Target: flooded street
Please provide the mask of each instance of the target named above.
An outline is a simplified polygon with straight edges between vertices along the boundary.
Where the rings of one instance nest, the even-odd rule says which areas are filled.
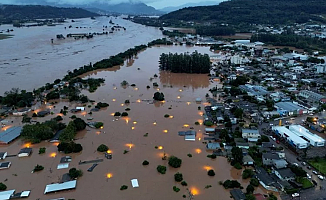
[[[120,18],[99,17],[94,20],[88,18],[82,19],[78,19],[73,22],[70,20],[63,24],[55,26],[48,26],[16,28],[11,25],[0,25],[0,32],[9,29],[15,30],[9,33],[13,35],[13,38],[0,40],[0,79],[3,84],[0,88],[0,95],[14,87],[17,87],[21,89],[32,90],[43,85],[48,82],[52,82],[58,78],[62,79],[68,70],[73,70],[91,62],[93,63],[100,60],[124,51],[137,45],[146,44],[155,39],[163,37],[160,31],[156,28],[143,26]],[[117,25],[125,27],[126,31],[122,29],[106,35],[97,35],[90,39],[82,39],[76,40],[72,38],[60,39],[55,38],[57,34],[62,34],[65,36],[70,33],[95,33],[109,32],[113,25],[109,23],[110,18]],[[103,25],[108,27],[103,30]],[[50,39],[54,39],[52,44]],[[67,27],[72,26],[72,28]]]
[[[101,200],[109,199],[116,200],[139,199],[150,200],[183,199],[182,195],[188,195],[187,187],[199,200],[216,199],[221,200],[230,199],[230,193],[218,183],[227,179],[238,179],[245,189],[249,180],[242,181],[241,171],[231,167],[226,158],[218,156],[215,160],[205,157],[213,152],[207,152],[203,142],[205,126],[193,124],[197,121],[202,123],[202,117],[205,101],[199,104],[195,102],[196,97],[204,100],[209,88],[216,86],[223,87],[217,82],[210,82],[208,75],[188,74],[172,74],[158,70],[158,58],[161,53],[190,52],[197,50],[201,53],[213,54],[208,47],[163,46],[149,48],[141,53],[134,59],[126,61],[124,66],[118,66],[108,70],[103,70],[89,73],[84,77],[105,78],[105,85],[99,87],[95,93],[83,92],[92,100],[110,103],[109,107],[89,115],[90,108],[86,107],[86,111],[76,114],[85,120],[90,117],[95,121],[104,122],[104,128],[99,130],[88,128],[76,135],[76,142],[82,144],[83,152],[76,154],[70,154],[73,159],[68,168],[76,167],[83,170],[84,175],[77,180],[77,186],[75,190],[43,195],[45,185],[60,181],[63,174],[67,173],[69,169],[56,170],[57,165],[64,154],[57,152],[56,144],[45,142],[36,145],[26,144],[32,147],[34,151],[31,157],[24,158],[12,157],[5,159],[12,162],[12,167],[0,171],[1,182],[5,183],[9,189],[14,189],[18,192],[24,190],[32,190],[29,199],[49,199],[62,197],[80,200],[92,199]],[[10,145],[0,147],[0,152],[7,151],[9,155],[17,154],[20,148],[27,145],[20,139]],[[185,141],[183,136],[178,136],[178,131],[189,129],[192,126],[197,132],[196,142]],[[168,156],[174,155],[182,159],[182,164],[180,168],[176,169],[169,167],[167,160],[162,160],[164,153]],[[91,173],[86,170],[93,164],[78,165],[79,161],[93,160],[99,158],[105,159]],[[103,154],[95,151],[100,144],[107,144],[113,155],[113,160],[106,159]],[[47,107],[56,115],[66,104],[70,109],[77,105],[61,102],[52,107]],[[173,180],[175,172],[182,172],[184,180],[189,184],[186,188]],[[152,103],[153,94],[158,91],[163,92],[165,96],[165,102]],[[112,115],[116,112],[124,112],[126,108],[130,108],[128,117],[117,118]],[[30,173],[36,164],[41,164],[46,168],[42,171],[32,174]],[[158,165],[167,165],[167,172],[163,175],[158,173],[156,169]],[[138,179],[140,188],[132,188],[130,180],[134,178]],[[137,86],[122,87],[120,83],[124,80]],[[209,177],[206,172],[210,169],[214,169],[216,174],[214,177]],[[46,147],[46,153],[42,155],[37,154],[40,147]],[[70,112],[67,116],[63,116],[64,122],[68,123],[72,115]],[[12,118],[15,124],[20,124],[21,118]],[[54,114],[38,120],[44,121],[54,117]],[[120,191],[121,185],[128,185],[128,190]],[[173,185],[182,189],[178,193],[173,191]],[[150,161],[148,166],[141,165],[144,160]],[[130,100],[130,104],[125,105],[125,100]],[[259,187],[256,192],[265,192]],[[173,117],[164,118],[166,113]],[[204,187],[208,185],[212,185],[208,190]],[[162,146],[162,149],[156,149],[155,146]],[[152,87],[155,82],[160,86]],[[124,150],[130,151],[124,155]],[[186,155],[192,153],[192,158]],[[197,110],[200,105],[202,110]],[[145,86],[150,86],[149,90]],[[154,78],[155,73],[158,77]],[[147,137],[143,136],[148,133]]]

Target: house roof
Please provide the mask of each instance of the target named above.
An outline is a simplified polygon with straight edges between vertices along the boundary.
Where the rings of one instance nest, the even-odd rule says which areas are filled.
[[[15,139],[20,136],[22,129],[22,127],[13,127],[9,128],[5,131],[0,133],[0,143],[4,143],[7,144],[11,142]]]
[[[289,177],[294,177],[295,175],[291,170],[290,168],[284,168],[286,169],[282,169],[276,170],[281,176],[282,177],[284,178]]]
[[[257,129],[242,129],[242,133],[248,133],[255,134],[259,134],[259,130]]]
[[[269,153],[264,153],[262,154],[262,158],[267,159],[274,160],[272,159],[276,160],[279,160],[280,159],[278,154],[271,153],[267,152]]]
[[[60,136],[63,132],[63,130],[60,130],[56,132],[52,139],[50,139],[50,142],[55,142],[59,141],[59,138]]]
[[[275,182],[265,170],[266,169],[264,169],[261,167],[257,167],[256,170],[257,171],[257,175],[256,175],[258,179],[266,185],[271,185]]]
[[[239,189],[234,189],[230,191],[231,194],[234,199],[235,200],[245,200],[246,198],[246,197],[243,192]]]
[[[65,156],[60,159],[60,163],[65,163],[73,161],[72,160],[71,156]]]
[[[23,148],[23,150],[22,148],[18,154],[26,153],[29,154],[32,152],[32,148]]]
[[[246,163],[250,162],[254,162],[253,158],[249,155],[245,155],[244,157],[243,155],[243,162]]]
[[[10,199],[11,195],[13,195],[15,191],[16,190],[9,190],[1,192],[0,193],[0,199],[5,200],[6,200]]]
[[[45,194],[49,193],[54,192],[65,190],[77,188],[76,187],[77,180],[72,180],[74,181],[63,182],[65,183],[60,183],[50,184],[46,186],[44,193]]]
[[[7,154],[7,152],[0,152],[0,159],[5,159],[5,158]]]
[[[219,143],[207,143],[207,147],[206,145],[207,149],[220,149],[221,148]]]
[[[0,168],[9,168],[11,164],[11,162],[1,162],[0,164]]]

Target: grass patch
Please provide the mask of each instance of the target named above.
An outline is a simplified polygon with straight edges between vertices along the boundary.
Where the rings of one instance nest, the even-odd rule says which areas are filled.
[[[305,189],[310,188],[314,186],[312,182],[306,178],[302,178],[298,177],[296,180],[297,182],[302,184],[303,189]]]
[[[326,159],[322,158],[317,158],[319,159],[314,159],[309,161],[309,164],[313,165],[312,166],[323,174],[326,174]]]

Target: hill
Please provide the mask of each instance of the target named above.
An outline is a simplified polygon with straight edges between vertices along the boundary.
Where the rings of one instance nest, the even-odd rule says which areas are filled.
[[[191,7],[172,12],[160,17],[160,20],[175,21],[182,20],[186,21],[209,22],[213,22],[237,25],[240,24],[272,24],[270,25],[293,23],[293,22],[302,23],[312,20],[325,22],[326,19],[319,15],[326,14],[326,0],[229,0],[231,1],[226,1],[214,6],[209,6]]]
[[[195,3],[189,3],[178,6],[173,6],[165,7],[161,9],[158,10],[168,13],[171,12],[184,8],[188,7],[203,6],[217,5],[218,4],[223,1],[221,0],[217,1],[207,1]]]
[[[166,12],[159,11],[154,8],[143,3],[121,3],[119,4],[112,5],[106,4],[93,4],[92,7],[99,8],[103,10],[107,11],[111,13],[127,14],[138,15],[161,15],[165,13]]]
[[[38,19],[63,18],[83,18],[87,17],[98,16],[98,14],[90,12],[80,8],[62,8],[49,6],[33,5],[0,5],[0,23],[12,23],[12,21],[18,20],[20,21]]]

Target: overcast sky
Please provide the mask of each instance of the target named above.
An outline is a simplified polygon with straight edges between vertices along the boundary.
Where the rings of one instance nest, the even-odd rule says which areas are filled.
[[[158,9],[165,7],[172,6],[177,6],[182,5],[188,3],[194,3],[198,2],[207,1],[208,0],[141,0],[142,3],[143,2]],[[77,4],[91,3],[96,1],[107,2],[114,4],[122,2],[140,2],[139,0],[43,0],[43,1],[60,3],[63,4],[63,3],[74,4],[79,5]],[[28,4],[35,4],[35,2],[39,2],[41,0],[0,0],[0,3],[5,4],[21,4],[19,3]],[[222,0],[210,0],[213,1],[219,2]]]

